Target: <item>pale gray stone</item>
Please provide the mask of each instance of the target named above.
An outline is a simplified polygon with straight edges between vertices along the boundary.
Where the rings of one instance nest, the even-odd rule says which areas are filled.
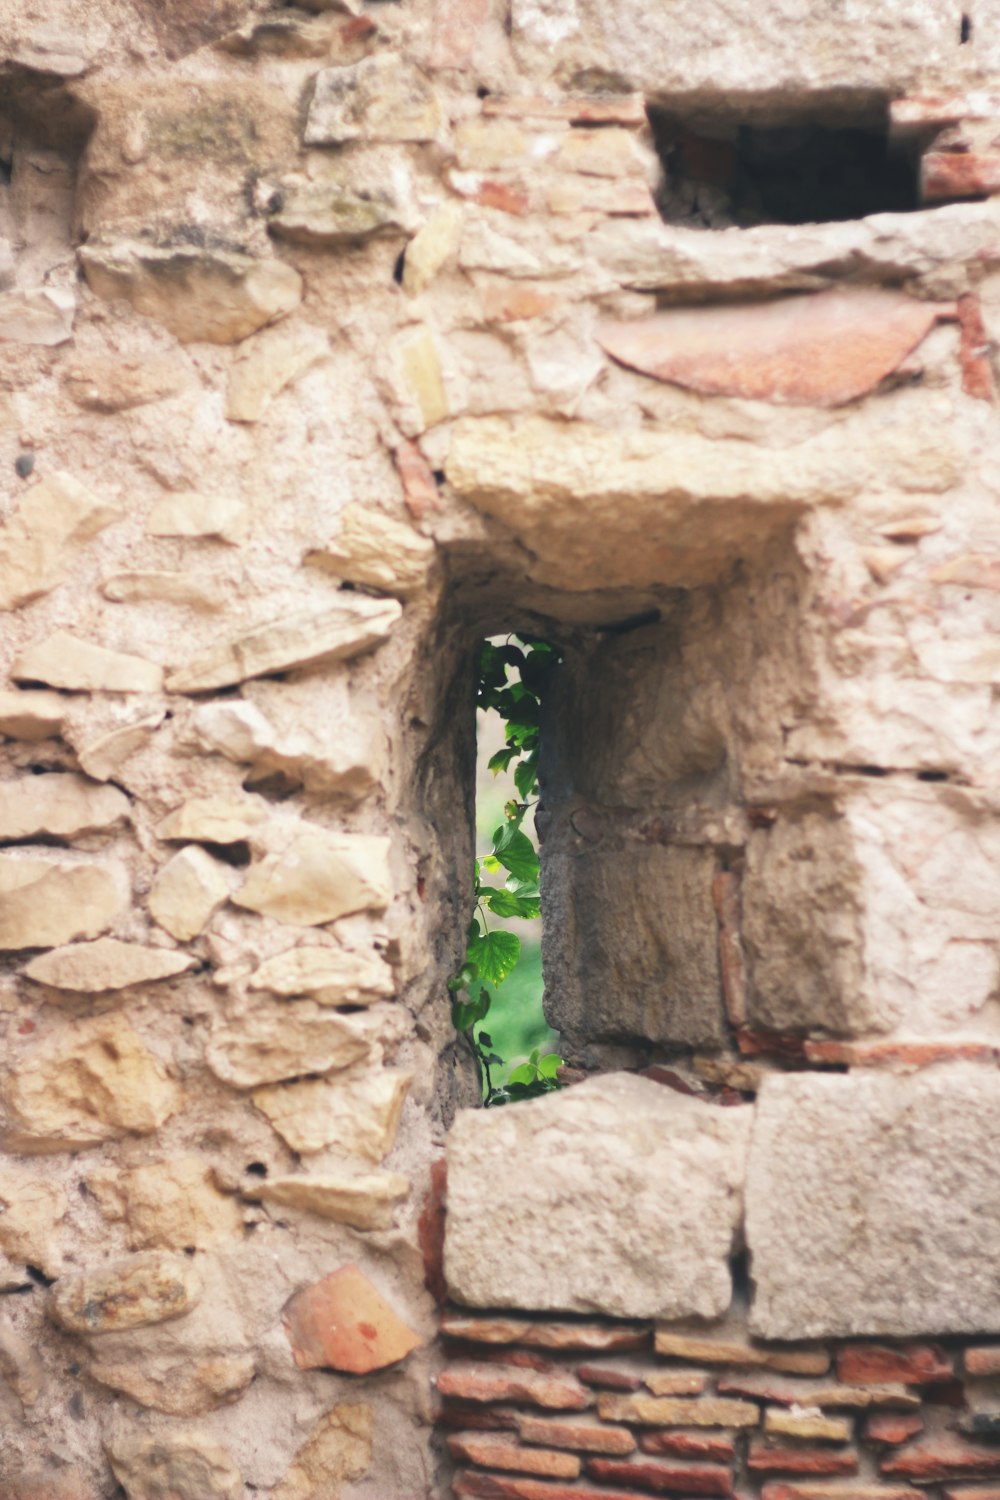
[[[774,1074],[765,1082],[757,1103],[747,1179],[747,1231],[755,1289],[750,1322],[752,1333],[770,1339],[882,1335],[903,1336],[1000,1330],[1000,1159],[996,1147],[996,1121],[1000,1107],[1000,1076],[960,1062],[906,1077],[871,1072],[840,1076]]]
[[[610,1074],[508,1109],[460,1111],[449,1137],[445,1274],[454,1299],[466,1305],[602,1313],[619,1317],[716,1317],[727,1309],[732,1293],[729,1260],[742,1208],[742,1188],[752,1112],[749,1108],[726,1109],[684,1096],[631,1074]]]

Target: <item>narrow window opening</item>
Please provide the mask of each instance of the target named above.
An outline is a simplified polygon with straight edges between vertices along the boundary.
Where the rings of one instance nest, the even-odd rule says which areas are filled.
[[[967,13],[963,13],[961,17],[960,28],[960,43],[964,45],[970,42],[972,37],[972,17]]]

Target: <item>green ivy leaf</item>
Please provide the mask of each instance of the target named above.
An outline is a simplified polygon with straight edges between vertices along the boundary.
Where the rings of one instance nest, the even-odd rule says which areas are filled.
[[[535,1070],[529,1063],[524,1063],[512,1070],[508,1079],[508,1087],[519,1085],[528,1085],[534,1082],[536,1077]]]
[[[494,855],[506,869],[521,880],[537,882],[539,877],[539,862],[537,853],[530,839],[520,830],[509,824],[503,829],[499,830],[494,834]]]
[[[499,985],[517,964],[520,953],[520,941],[516,935],[505,931],[493,930],[470,941],[468,952],[469,959],[476,964],[480,976],[485,982]]]
[[[544,1078],[555,1079],[559,1068],[563,1065],[564,1061],[562,1057],[554,1053],[550,1053],[540,1058],[538,1065],[539,1074]]]
[[[487,990],[482,989],[476,997],[465,1002],[455,999],[452,1003],[452,1023],[456,1030],[465,1032],[484,1019],[490,1008],[491,998]]]
[[[517,917],[527,919],[536,919],[540,914],[540,903],[537,899],[527,898],[505,889],[495,889],[485,888],[482,894],[482,898],[488,909],[496,915],[503,918]]]
[[[522,799],[527,799],[537,787],[537,771],[538,753],[536,748],[516,766],[513,773],[515,785]]]
[[[488,769],[495,775],[507,771],[511,762],[517,755],[517,746],[506,746],[491,757],[488,762]]]

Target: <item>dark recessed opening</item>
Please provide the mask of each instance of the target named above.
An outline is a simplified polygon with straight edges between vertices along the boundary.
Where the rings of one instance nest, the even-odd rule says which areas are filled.
[[[870,124],[845,128],[807,121],[776,125],[686,120],[666,110],[650,109],[649,116],[664,175],[656,195],[662,218],[668,222],[708,228],[743,227],[769,223],[798,224],[859,219],[873,213],[912,211],[920,206],[917,149],[890,142],[887,127]]]
[[[970,14],[962,13],[960,25],[960,43],[963,44],[970,42],[972,35],[972,20]]]

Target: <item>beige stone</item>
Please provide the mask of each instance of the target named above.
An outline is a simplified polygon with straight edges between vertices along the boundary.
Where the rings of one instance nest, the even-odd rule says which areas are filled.
[[[691,1398],[660,1397],[637,1394],[622,1395],[600,1394],[597,1399],[598,1414],[603,1421],[662,1426],[745,1428],[758,1426],[761,1411],[754,1402],[717,1397]]]
[[[75,746],[80,764],[90,777],[103,781],[111,779],[123,764],[146,743],[165,718],[165,709],[159,709]]]
[[[394,383],[398,397],[406,409],[405,430],[411,435],[415,435],[445,420],[452,412],[445,386],[440,355],[436,339],[428,328],[422,327],[416,330],[406,330],[395,338],[390,347],[390,358],[394,371]]]
[[[825,1415],[817,1407],[793,1406],[789,1408],[779,1407],[768,1407],[764,1414],[764,1430],[768,1435],[786,1437],[809,1441],[848,1442],[853,1434],[851,1418]]]
[[[213,1026],[205,1052],[207,1065],[220,1080],[238,1088],[252,1088],[310,1074],[324,1074],[340,1070],[369,1056],[372,1040],[349,1019],[336,1016],[307,1000],[294,1004],[258,1001],[251,1010],[230,1022]]]
[[[46,1276],[57,1277],[63,1265],[59,1226],[67,1213],[68,1204],[65,1191],[58,1183],[40,1178],[37,1174],[10,1164],[0,1168],[0,1249],[7,1258],[18,1265],[17,1285],[23,1283],[23,1265],[37,1266]]]
[[[128,873],[118,861],[103,862],[5,854],[0,855],[0,950],[45,947],[96,937],[109,928],[126,906],[129,895]]]
[[[241,500],[217,494],[208,495],[198,491],[180,491],[163,495],[154,502],[146,521],[146,533],[152,536],[200,538],[217,538],[234,544],[245,539],[248,523],[246,508]]]
[[[460,1111],[448,1140],[448,1212],[445,1242],[445,1276],[453,1299],[467,1306],[601,1312],[616,1317],[716,1317],[727,1311],[732,1293],[730,1258],[739,1223],[752,1109],[723,1109],[627,1073],[610,1073],[509,1109]],[[487,1203],[502,1200],[508,1205],[502,1219],[492,1216],[488,1238],[480,1232]]]
[[[99,245],[91,241],[78,252],[91,290],[104,299],[126,299],[136,311],[157,321],[183,343],[202,342],[232,344],[292,311],[302,299],[302,278],[293,268],[277,260],[257,260],[241,253],[180,246],[164,249],[138,244]]]
[[[189,941],[198,935],[228,898],[234,881],[232,868],[197,846],[189,846],[181,850],[161,868],[154,881],[148,899],[149,911],[156,922],[179,941]]]
[[[266,805],[260,801],[247,798],[204,797],[190,799],[167,815],[156,827],[156,837],[166,841],[190,840],[224,845],[245,840],[268,821],[269,814]]]
[[[307,554],[305,560],[351,582],[405,599],[425,589],[435,556],[435,544],[405,524],[359,504],[351,504],[341,513],[339,530],[332,542]]]
[[[56,470],[26,492],[0,532],[0,609],[9,610],[49,592],[67,577],[83,546],[123,514],[118,507],[99,498],[70,474]]]
[[[267,330],[244,344],[230,369],[226,400],[226,415],[230,420],[251,423],[260,419],[273,398],[329,352],[329,338],[320,329],[307,326],[303,328]]]
[[[320,1500],[325,1495],[339,1494],[341,1485],[363,1477],[368,1471],[371,1460],[374,1411],[369,1403],[339,1403],[329,1410],[297,1452],[292,1463],[272,1493],[272,1500]]]
[[[11,676],[17,681],[40,682],[52,687],[82,692],[157,693],[163,686],[163,668],[138,656],[111,650],[80,638],[65,630],[58,630],[43,641],[25,650],[15,659]]]
[[[244,1189],[244,1195],[313,1214],[363,1230],[378,1230],[392,1228],[396,1208],[409,1196],[411,1184],[408,1178],[396,1172],[381,1171],[333,1174],[329,1173],[266,1178]]]
[[[383,911],[392,899],[393,890],[389,867],[390,840],[379,836],[338,833],[304,822],[298,826],[281,852],[269,854],[252,865],[244,885],[232,898],[234,904],[288,922],[308,926],[319,925],[359,911]]]
[[[421,74],[395,53],[380,53],[352,65],[328,68],[318,73],[303,136],[305,145],[335,145],[354,140],[383,141],[431,141],[443,122],[442,110],[433,90]]]
[[[14,841],[45,837],[70,839],[93,832],[110,830],[123,822],[129,814],[129,799],[116,788],[100,785],[76,774],[52,773],[20,777],[0,782],[0,840]]]
[[[109,938],[101,938],[90,943],[77,943],[52,950],[29,962],[23,971],[28,978],[53,988],[90,993],[122,989],[173,977],[192,967],[194,959],[170,948],[156,948]]]
[[[177,351],[148,352],[141,356],[122,352],[104,355],[93,353],[67,363],[62,369],[62,382],[71,399],[84,410],[105,413],[124,411],[179,394],[191,383],[191,370]]]
[[[338,945],[324,946],[303,944],[267,959],[258,967],[248,981],[250,989],[264,989],[285,997],[308,995],[322,1005],[343,1006],[370,1005],[395,993],[395,983],[391,966],[376,952],[357,952]]]
[[[77,300],[71,290],[63,287],[52,286],[10,291],[0,294],[0,342],[48,346],[58,345],[71,340]]]
[[[453,256],[457,255],[462,217],[461,206],[453,202],[444,202],[436,207],[411,240],[406,249],[403,274],[403,288],[411,296],[420,296]]]
[[[62,1275],[50,1292],[47,1309],[50,1316],[68,1331],[89,1334],[121,1331],[182,1317],[196,1304],[201,1294],[201,1280],[194,1264],[189,1258],[150,1250],[92,1269]]]
[[[391,1069],[369,1070],[359,1066],[331,1079],[308,1080],[259,1088],[252,1095],[254,1105],[263,1113],[292,1150],[308,1155],[332,1147],[345,1154],[359,1156],[378,1165],[386,1157],[394,1142],[403,1105],[413,1074]]]
[[[192,574],[162,571],[142,571],[113,574],[102,582],[101,591],[105,598],[117,603],[162,602],[209,611],[223,609],[226,601],[218,582],[207,577]]]
[[[661,1356],[714,1365],[722,1364],[739,1368],[758,1368],[800,1375],[817,1375],[826,1373],[830,1366],[830,1353],[822,1347],[801,1347],[784,1349],[768,1345],[757,1345],[716,1337],[702,1337],[672,1332],[669,1328],[658,1328],[655,1333],[655,1351]]]
[[[244,1488],[241,1476],[229,1450],[205,1435],[189,1432],[118,1438],[107,1444],[108,1458],[116,1478],[130,1500],[243,1500]]]
[[[599,130],[572,130],[560,137],[554,163],[564,170],[620,180],[632,176],[643,176],[657,165],[649,150],[644,150],[631,131],[612,126]]]
[[[133,1355],[123,1353],[117,1357],[105,1347],[87,1364],[87,1375],[100,1384],[125,1394],[139,1405],[176,1417],[200,1416],[239,1400],[255,1376],[255,1362],[252,1354],[227,1352],[189,1353],[186,1357],[162,1353],[141,1355],[137,1349]],[[117,1335],[105,1335],[100,1342],[105,1346]]]
[[[237,1200],[220,1192],[215,1185],[210,1164],[199,1156],[178,1156],[128,1169],[104,1168],[94,1171],[86,1180],[105,1217],[124,1222],[130,1249],[208,1249],[241,1233],[244,1221]]]
[[[399,191],[396,182],[392,180],[373,188],[356,187],[349,182],[329,181],[311,182],[294,179],[283,181],[281,189],[281,206],[269,219],[269,231],[277,238],[309,246],[324,247],[348,246],[382,235],[401,235],[410,227],[413,215],[406,195]]]
[[[0,691],[0,733],[11,738],[35,741],[58,735],[61,731],[68,707],[66,698],[55,692],[28,689]]]
[[[5,1095],[11,1118],[2,1138],[7,1149],[29,1153],[76,1151],[127,1135],[152,1133],[181,1106],[181,1092],[157,1057],[146,1047],[124,1015],[115,1013],[95,1018],[62,1022],[50,1027],[37,1046],[20,1060],[16,1071],[7,1081]]]
[[[0,1323],[0,1376],[25,1406],[31,1406],[36,1403],[45,1385],[45,1370],[35,1345],[24,1338],[6,1323]]]
[[[266,674],[317,663],[348,660],[374,648],[386,639],[402,612],[397,602],[351,595],[319,611],[301,613],[270,622],[216,646],[167,678],[168,691],[193,693],[229,686]]]

